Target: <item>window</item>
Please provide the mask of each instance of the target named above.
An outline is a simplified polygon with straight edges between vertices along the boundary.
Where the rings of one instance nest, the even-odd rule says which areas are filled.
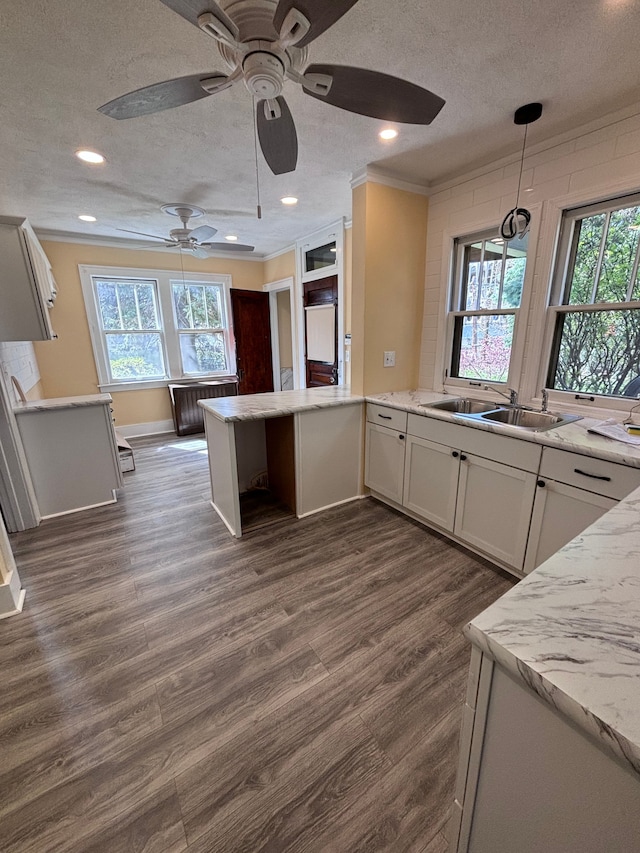
[[[155,270],[115,269],[80,266],[80,271],[100,386],[109,390],[166,384],[166,380],[232,374],[236,370],[229,319],[230,315],[229,293],[231,282],[230,276],[200,274],[196,277],[177,278],[175,272]]]
[[[553,289],[551,310],[554,333],[547,382],[549,388],[592,395],[617,396],[637,396],[640,392],[640,195],[565,212],[561,230],[556,280]]]
[[[506,242],[496,237],[494,231],[455,241],[454,283],[450,316],[452,323],[450,377],[461,379],[506,383],[509,375],[516,317],[521,301],[526,265],[528,235]]]

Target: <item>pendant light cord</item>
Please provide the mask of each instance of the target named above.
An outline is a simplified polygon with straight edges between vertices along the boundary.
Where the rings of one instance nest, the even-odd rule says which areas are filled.
[[[257,218],[262,219],[262,213],[260,199],[259,172],[258,159],[258,148],[257,125],[257,108],[255,98],[252,99],[253,113],[254,143],[255,167],[256,180],[257,202]]]
[[[523,143],[521,158],[519,177],[518,184],[515,209],[519,208],[519,197],[520,193],[522,176],[523,172],[523,167],[526,145],[528,126],[528,124],[525,124],[524,138]]]

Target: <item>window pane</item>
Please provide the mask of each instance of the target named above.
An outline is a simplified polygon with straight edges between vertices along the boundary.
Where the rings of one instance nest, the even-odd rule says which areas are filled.
[[[180,347],[184,374],[195,374],[219,372],[227,371],[226,355],[224,345],[224,336],[222,332],[215,333],[180,334]]]
[[[528,246],[528,233],[522,238],[516,238],[507,244],[502,296],[499,308],[516,308],[520,306],[526,268],[526,258]]]
[[[308,272],[321,269],[325,267],[336,265],[336,241],[332,242],[305,252],[305,270]]]
[[[464,268],[466,272],[464,288],[464,293],[461,306],[462,310],[473,310],[479,308],[480,267],[480,263],[482,255],[482,242],[466,245],[464,256]]]
[[[460,378],[479,379],[496,382],[507,382],[512,343],[515,315],[485,315],[483,316],[468,316],[456,318],[456,327],[455,340],[459,342],[459,359],[457,367],[452,371],[452,375]]]
[[[161,337],[159,333],[138,333],[134,334],[106,334],[106,341],[111,374],[113,379],[142,379],[161,378],[165,376],[164,360],[162,352]]]
[[[600,302],[619,302],[626,301],[629,284],[633,270],[640,232],[636,226],[640,221],[640,208],[634,207],[615,211],[611,215],[606,239],[602,265],[595,301]]]
[[[115,284],[107,282],[97,282],[97,292],[102,324],[104,329],[120,329],[121,327],[116,289]]]
[[[470,244],[465,247],[463,280],[465,289],[461,301],[461,310],[512,308],[520,306],[525,271],[528,235],[521,239],[515,239],[509,242],[505,249],[503,241],[496,238]],[[481,253],[484,244],[484,255]]]
[[[137,330],[146,330],[159,329],[159,319],[157,309],[155,282],[138,281],[128,282],[108,280],[95,280],[102,323],[104,330],[120,329]]]
[[[139,283],[135,285],[135,290],[137,298],[140,321],[140,328],[143,330],[156,330],[160,328],[155,295],[155,288],[153,284],[143,284]]]
[[[557,389],[590,394],[623,395],[631,382],[640,376],[640,308],[615,311],[578,311],[559,315],[556,333],[556,358],[551,370],[552,386]]]
[[[215,329],[222,328],[221,289],[219,285],[185,284],[173,284],[172,290],[177,322],[179,329]]]
[[[576,224],[578,242],[574,267],[570,288],[568,304],[582,304],[591,302],[604,225],[606,216],[602,213],[590,217],[586,217]]]

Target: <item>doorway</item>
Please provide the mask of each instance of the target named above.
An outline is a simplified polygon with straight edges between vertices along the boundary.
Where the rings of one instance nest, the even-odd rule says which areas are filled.
[[[232,289],[230,293],[236,351],[236,366],[238,378],[238,394],[243,395],[273,391],[272,358],[270,320],[269,294],[258,291]]]
[[[274,390],[293,390],[301,387],[299,376],[299,352],[297,343],[298,337],[298,327],[293,276],[264,285],[263,290],[269,294]]]

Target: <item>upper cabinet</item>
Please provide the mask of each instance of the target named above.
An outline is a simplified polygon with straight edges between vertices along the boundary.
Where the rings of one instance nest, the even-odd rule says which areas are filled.
[[[56,337],[50,322],[49,311],[56,297],[56,287],[49,262],[32,228],[25,218],[0,216],[0,341],[25,341],[48,340]]]

